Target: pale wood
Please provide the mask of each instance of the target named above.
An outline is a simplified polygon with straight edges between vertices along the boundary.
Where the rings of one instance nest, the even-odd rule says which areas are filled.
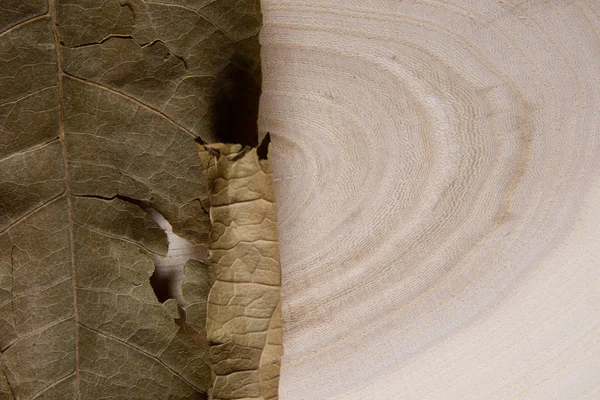
[[[261,34],[264,81],[259,128],[272,133],[283,279],[284,348],[280,392],[280,399],[600,399],[600,1],[586,1],[262,0],[265,26]]]

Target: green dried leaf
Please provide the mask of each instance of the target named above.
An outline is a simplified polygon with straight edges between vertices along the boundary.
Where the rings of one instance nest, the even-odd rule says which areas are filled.
[[[206,312],[189,307],[190,318],[178,313],[183,309],[172,300],[160,304],[148,280],[154,270],[154,255],[166,255],[168,243],[165,233],[142,207],[153,207],[172,224],[174,232],[195,244],[207,244],[210,225],[202,204],[207,201],[207,188],[194,142],[231,141],[256,144],[256,116],[261,83],[258,35],[261,19],[258,0],[171,0],[160,2],[131,0],[7,0],[0,9],[0,399],[193,399],[204,398],[211,384],[206,335],[199,322]],[[200,270],[191,272],[189,276],[203,277]],[[203,267],[191,262],[186,268]]]

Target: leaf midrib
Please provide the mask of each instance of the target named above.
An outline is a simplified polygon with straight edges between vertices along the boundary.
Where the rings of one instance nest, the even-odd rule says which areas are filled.
[[[80,382],[80,376],[79,327],[80,325],[78,311],[76,275],[74,236],[74,224],[72,206],[71,192],[69,180],[69,172],[66,143],[65,139],[64,118],[63,91],[63,69],[59,35],[57,27],[58,25],[56,4],[55,0],[49,0],[49,13],[50,15],[56,55],[57,71],[57,88],[59,123],[59,139],[61,147],[63,162],[65,186],[65,196],[67,204],[67,212],[69,228],[69,238],[71,262],[71,276],[73,296],[74,319],[75,327],[75,372],[74,370],[77,392],[77,398],[81,399]]]

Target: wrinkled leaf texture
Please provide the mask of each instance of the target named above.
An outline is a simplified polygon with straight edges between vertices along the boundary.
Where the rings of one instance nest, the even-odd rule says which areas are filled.
[[[205,331],[190,327],[175,300],[159,303],[148,280],[154,269],[153,255],[166,255],[168,244],[165,234],[139,205],[148,205],[164,215],[176,233],[195,244],[206,244],[210,227],[205,208],[207,189],[194,141],[257,144],[256,117],[261,82],[258,36],[261,20],[258,0],[2,0],[0,10],[0,399],[203,399],[211,383]],[[202,299],[206,294],[205,274],[199,261],[186,267],[197,266],[186,279],[191,298]],[[194,312],[203,313],[201,300]]]
[[[281,298],[281,282],[277,228],[277,216],[272,175],[273,171],[268,155],[270,137],[268,135],[259,148],[251,148],[237,144],[218,144],[199,146],[209,188],[210,215],[212,226],[210,237],[210,259],[208,271],[208,281],[210,289],[207,300],[207,317],[205,327],[210,346],[209,355],[213,373],[212,395],[216,399],[247,399],[276,400],[278,396],[280,361],[283,354]],[[263,151],[266,158],[261,158]]]

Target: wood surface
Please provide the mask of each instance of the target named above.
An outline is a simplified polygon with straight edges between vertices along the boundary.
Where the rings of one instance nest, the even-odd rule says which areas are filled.
[[[345,399],[600,399],[600,2],[593,0],[554,1],[424,0],[263,0],[264,27],[261,33],[263,76],[259,131],[271,133],[283,280],[284,354],[281,373],[281,400]]]

